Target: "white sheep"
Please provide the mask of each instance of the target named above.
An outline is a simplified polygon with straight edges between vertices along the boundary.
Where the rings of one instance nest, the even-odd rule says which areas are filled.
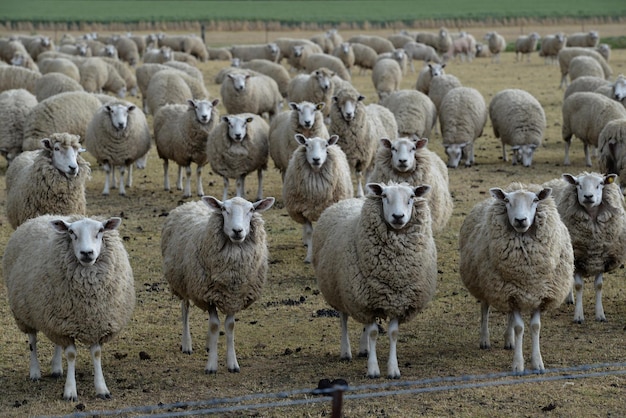
[[[441,103],[448,92],[454,88],[462,87],[460,80],[456,76],[449,74],[443,74],[432,78],[428,90],[428,96],[435,105],[438,113],[440,112]]]
[[[584,91],[591,92],[598,92],[597,90],[606,86],[610,86],[612,84],[610,82],[604,79],[604,77],[585,76],[581,76],[572,81],[566,88],[563,96],[563,100],[567,99],[571,94]]]
[[[36,97],[25,89],[12,89],[0,93],[0,155],[6,158],[8,165],[23,149],[24,128],[27,117],[33,107],[37,106],[37,101]]]
[[[278,62],[281,50],[277,44],[272,42],[272,43],[263,44],[239,45],[235,45],[231,46],[230,51],[233,58],[238,58],[242,61],[249,61],[253,59],[265,59],[274,62]]]
[[[295,142],[299,145],[290,158],[286,172],[282,190],[283,202],[289,216],[295,221],[303,225],[303,242],[307,249],[305,263],[311,263],[313,249],[312,244],[313,222],[317,221],[324,210],[340,200],[351,198],[354,194],[349,165],[345,154],[337,144],[338,138],[335,134],[328,139],[317,137],[308,138],[300,134],[295,134]]]
[[[363,74],[369,69],[373,69],[377,59],[378,55],[374,49],[364,44],[356,43],[351,44],[355,59],[354,64],[360,68],[359,74]]]
[[[567,87],[568,82],[567,77],[569,70],[569,65],[572,59],[582,55],[589,56],[597,60],[603,68],[604,78],[608,80],[612,74],[612,70],[604,58],[596,51],[590,48],[576,47],[567,47],[560,50],[557,56],[561,74],[560,88]]]
[[[348,42],[344,42],[339,45],[332,51],[332,55],[338,57],[342,62],[350,74],[352,68],[355,64],[355,54],[352,45]]]
[[[483,43],[477,42],[476,44],[475,57],[480,58],[489,58],[492,56],[488,46],[484,45]]]
[[[599,42],[599,34],[596,30],[592,30],[585,33],[579,32],[571,34],[567,37],[566,47],[596,47]]]
[[[401,136],[406,136],[429,137],[437,119],[437,112],[434,104],[427,95],[416,90],[399,90],[385,97],[379,104],[389,109],[393,114],[396,121],[398,134]]]
[[[151,147],[151,134],[144,113],[131,103],[123,101],[115,101],[100,107],[89,124],[86,132],[85,143],[87,150],[105,170],[105,182],[102,194],[109,195],[112,172],[116,166],[120,172],[119,189],[119,194],[125,196],[124,177],[125,173],[128,169],[126,187],[132,186],[132,164],[146,155]],[[114,181],[111,187],[115,188]]]
[[[442,59],[437,52],[433,47],[422,43],[416,42],[409,42],[403,46],[408,59],[411,70],[414,71],[414,67],[413,60],[423,61],[424,63],[430,62],[441,63]]]
[[[385,58],[377,61],[372,71],[372,81],[379,98],[379,103],[391,94],[395,92],[399,89],[402,79],[402,69],[396,60],[389,58]]]
[[[428,62],[420,71],[417,79],[415,89],[427,95],[429,94],[430,84],[433,78],[445,74],[445,68],[446,64],[441,64]]]
[[[544,58],[544,63],[551,63],[556,64],[559,51],[565,47],[566,37],[564,33],[560,32],[553,35],[548,35],[542,38],[539,52],[539,56]]]
[[[39,35],[33,37],[19,36],[20,41],[23,43],[26,49],[30,55],[34,60],[37,60],[39,55],[40,54],[46,51],[50,51],[55,49],[54,42],[47,36],[43,36]]]
[[[3,269],[11,311],[20,330],[28,335],[30,351],[30,380],[38,380],[42,377],[37,356],[37,332],[41,331],[56,345],[52,362],[52,376],[59,377],[63,375],[62,354],[64,348],[67,364],[67,373],[63,395],[64,400],[76,402],[78,397],[75,374],[77,352],[75,344],[80,342],[89,346],[94,369],[94,384],[97,398],[107,399],[111,397],[102,372],[102,345],[115,337],[125,326],[131,318],[135,304],[135,288],[132,270],[120,236],[116,230],[121,223],[121,218],[112,218],[102,221],[79,216],[65,217],[46,215],[27,221],[12,234],[6,246],[3,261]]]
[[[172,48],[165,46],[158,48],[148,48],[144,54],[142,58],[144,64],[149,63],[164,63],[173,60],[173,53]]]
[[[37,80],[41,77],[41,73],[24,68],[9,65],[7,66],[0,66],[0,92],[13,89],[18,89],[22,88],[27,90],[33,94],[35,93],[35,85]]]
[[[540,38],[540,34],[533,32],[526,36],[519,36],[516,41],[515,46],[516,61],[522,61],[525,54],[527,58],[527,62],[531,62],[530,61],[531,54],[535,52],[537,48],[537,44]]]
[[[374,379],[380,376],[376,350],[378,331],[377,320],[389,319],[388,334],[390,343],[387,373],[388,378],[396,379],[400,377],[396,351],[400,324],[408,321],[425,308],[434,295],[437,282],[437,250],[432,236],[430,213],[425,196],[431,188],[427,185],[411,186],[391,182],[390,184],[368,183],[369,193],[365,199],[349,199],[343,200],[326,209],[318,220],[313,235],[313,264],[319,288],[327,302],[341,314],[341,359],[348,360],[352,358],[347,326],[348,317],[352,316],[356,321],[365,324],[360,346],[359,355],[367,354],[367,376]]]
[[[83,151],[78,136],[66,133],[56,133],[41,141],[42,150],[23,152],[17,156],[7,170],[6,177],[6,208],[7,218],[14,229],[29,219],[46,214],[68,215],[73,214],[86,214],[85,182],[90,176],[89,164],[78,154]]]
[[[266,233],[261,213],[273,206],[274,198],[268,198],[251,203],[238,196],[222,202],[210,195],[197,202],[188,202],[172,210],[163,226],[161,237],[161,247],[163,262],[163,272],[173,294],[181,299],[182,323],[182,352],[188,354],[193,352],[189,323],[190,301],[201,309],[209,312],[209,330],[207,346],[208,356],[205,373],[216,373],[218,369],[218,355],[217,344],[220,324],[218,310],[226,315],[225,323],[226,343],[226,364],[229,372],[239,372],[240,368],[236,356],[234,341],[235,315],[260,298],[268,268],[268,250],[266,242]]]
[[[600,132],[598,139],[599,158],[598,159],[600,171],[604,173],[615,174],[619,176],[621,189],[624,189],[624,182],[626,178],[626,117],[608,122]]]
[[[488,117],[488,111],[483,96],[478,90],[468,87],[458,87],[449,91],[442,100],[439,110],[440,127],[445,151],[448,157],[448,167],[456,168],[463,156],[465,159],[465,167],[474,164],[474,141],[481,136]]]
[[[83,87],[78,82],[67,76],[61,73],[56,73],[52,72],[44,75],[36,81],[35,92],[36,100],[40,102],[54,95],[66,92],[77,91],[84,91]]]
[[[553,195],[560,215],[570,234],[574,255],[574,276],[575,301],[574,322],[582,323],[584,319],[582,296],[585,277],[594,276],[595,298],[595,320],[605,322],[606,318],[602,303],[603,273],[614,271],[626,260],[626,214],[623,195],[616,182],[616,174],[604,174],[583,172],[576,176],[564,173],[561,178],[549,182],[544,185],[553,189]],[[570,293],[572,300],[574,295]]]
[[[231,114],[248,113],[253,113],[259,115],[268,114],[270,119],[279,112],[282,105],[283,98],[279,90],[277,83],[271,77],[256,73],[242,73],[239,72],[227,74],[227,79],[222,83],[220,91],[222,102],[227,112]]]
[[[425,197],[429,205],[432,221],[433,233],[441,231],[445,228],[452,214],[453,208],[453,201],[449,189],[449,180],[447,167],[438,155],[427,148],[428,139],[424,138],[413,137],[401,137],[394,139],[382,138],[376,154],[374,169],[369,177],[368,182],[380,182],[387,183],[391,181],[399,183],[403,182],[413,185],[428,184],[432,189]]]
[[[432,47],[440,54],[444,54],[448,52],[452,43],[452,39],[449,33],[446,28],[442,27],[437,33],[425,32],[418,32],[415,39],[418,43],[422,43]]]
[[[281,62],[283,58],[290,62],[295,46],[306,46],[308,50],[312,53],[323,53],[322,49],[316,44],[311,41],[312,40],[301,38],[291,38],[281,37],[274,40],[274,43],[278,46],[279,50],[279,56],[276,62]]]
[[[583,76],[603,77],[604,73],[601,64],[597,60],[592,57],[581,55],[573,58],[572,59],[569,64],[568,73],[571,81],[573,81],[577,78]]]
[[[595,48],[597,52],[599,52],[602,57],[608,62],[610,60],[611,50],[610,44],[602,43]]]
[[[270,77],[276,81],[280,92],[283,97],[287,97],[288,90],[288,86],[291,80],[291,77],[285,67],[280,64],[266,60],[256,59],[240,63],[239,68],[252,70]]]
[[[374,50],[378,54],[389,52],[392,52],[395,48],[391,41],[380,36],[372,35],[356,35],[352,37],[346,41],[352,44],[359,43],[368,46]]]
[[[322,54],[321,48],[316,45],[295,45],[291,47],[292,50],[287,59],[287,63],[288,62],[292,71],[300,71],[305,69],[306,62],[309,55],[317,53]]]
[[[476,41],[474,37],[463,30],[459,35],[459,37],[453,40],[449,50],[444,56],[448,58],[452,58],[456,59],[457,56],[460,56],[461,63],[466,60],[470,62],[474,59],[476,51]]]
[[[132,70],[126,62],[120,60],[107,57],[101,57],[104,61],[113,66],[118,73],[122,78],[126,84],[127,92],[132,96],[136,96],[138,89],[137,81],[134,70]]]
[[[139,48],[137,42],[129,37],[125,36],[119,36],[115,38],[115,39],[113,44],[117,50],[119,60],[126,63],[132,67],[135,67],[139,63],[140,57],[140,53]],[[145,50],[145,43],[144,48]]]
[[[534,151],[541,145],[546,127],[546,118],[543,108],[537,99],[525,90],[517,89],[504,89],[494,95],[489,105],[489,115],[493,125],[494,136],[502,140],[502,157],[504,162],[508,161],[506,150],[506,145],[510,145],[513,151],[512,164],[516,165],[520,161],[524,167],[531,167]]]
[[[601,131],[611,120],[626,118],[626,110],[620,103],[600,94],[592,92],[578,92],[571,95],[563,101],[562,112],[563,121],[562,128],[562,137],[565,143],[565,154],[564,165],[570,165],[569,152],[572,136],[579,138],[584,143],[585,162],[588,167],[592,166],[591,158],[589,152],[589,146],[598,147],[598,139]]]
[[[565,299],[571,286],[574,268],[574,256],[567,227],[562,222],[551,194],[551,189],[536,185],[513,183],[504,190],[497,188],[490,189],[491,197],[475,205],[465,218],[460,230],[459,239],[460,264],[459,269],[462,281],[472,295],[481,302],[480,348],[485,349],[490,348],[488,318],[491,307],[508,314],[508,325],[504,338],[504,348],[515,349],[511,371],[521,374],[525,370],[523,352],[524,323],[522,313],[531,313],[530,325],[532,344],[531,369],[542,372],[544,365],[540,351],[541,313],[559,306]]]
[[[156,73],[165,70],[179,70],[196,79],[203,85],[203,77],[198,69],[183,63],[175,61],[169,61],[163,64],[148,63],[140,66],[135,71],[136,75],[137,85],[142,97],[142,104],[144,113],[149,113],[147,101],[148,89],[150,82]],[[166,85],[171,81],[179,86],[184,82],[188,85],[180,87],[184,90],[191,92],[190,84],[188,78],[179,77],[174,81],[172,81],[173,76],[164,76],[164,79],[158,83],[162,85],[157,90],[167,91]],[[153,86],[153,95],[154,95],[157,88]],[[156,97],[161,96],[161,93],[156,93]],[[174,92],[179,87],[173,87]],[[163,94],[166,98],[169,94]]]
[[[86,92],[93,93],[111,92],[121,98],[125,97],[126,91],[126,83],[114,67],[99,57],[90,57],[78,64],[80,75],[80,83]]]
[[[211,47],[207,46],[208,59],[211,60],[229,61],[233,58],[230,50],[226,47]]]
[[[366,98],[351,88],[345,88],[338,91],[334,96],[330,114],[331,122],[328,129],[331,135],[336,135],[340,138],[339,145],[347,156],[351,169],[355,174],[357,186],[356,197],[363,197],[363,173],[367,179],[371,169],[380,138],[394,138],[397,134],[397,125],[393,113],[385,107],[373,103],[366,106],[362,101]]]
[[[324,33],[319,33],[312,36],[310,40],[320,46],[324,54],[329,54],[334,50],[335,46],[332,40]]]
[[[613,99],[614,100],[621,103],[626,108],[626,78],[623,74],[619,74],[613,82],[608,82],[604,85],[599,85],[594,91],[597,93],[602,94]]]
[[[182,52],[189,54],[193,56],[201,62],[206,62],[208,59],[208,52],[202,38],[195,36],[188,36],[183,40],[182,47]]]
[[[328,118],[330,113],[331,103],[334,92],[334,85],[332,81],[334,74],[332,71],[326,68],[321,68],[313,71],[309,74],[300,74],[290,80],[287,91],[287,97],[289,101],[298,103],[305,101],[313,103],[324,103],[324,107],[321,109],[324,117]]]
[[[77,82],[80,82],[80,72],[76,63],[69,59],[60,57],[55,58],[45,58],[39,62],[39,68],[42,75],[49,73],[61,73],[71,78]]]
[[[196,188],[198,197],[204,195],[202,180],[202,167],[208,163],[207,148],[208,135],[217,123],[219,118],[217,107],[219,100],[200,100],[188,99],[187,105],[173,104],[161,107],[154,117],[153,124],[155,144],[159,158],[163,159],[164,183],[164,189],[170,191],[168,171],[170,158],[179,165],[176,186],[178,190],[183,190],[182,181],[182,169],[185,168],[186,174],[186,181],[183,193],[183,198],[191,197],[191,163],[196,163]]]
[[[397,33],[390,35],[387,36],[387,39],[393,44],[394,48],[403,48],[403,47],[406,43],[415,41],[415,37],[401,32],[402,33]]]
[[[335,75],[346,81],[351,82],[351,77],[349,72],[343,63],[341,59],[333,55],[319,54],[314,53],[309,55],[306,59],[304,70],[306,73],[310,73],[316,70],[324,67],[335,73]]]
[[[150,114],[156,114],[161,107],[170,104],[184,104],[189,97],[195,97],[185,79],[185,74],[178,70],[174,69],[157,71],[150,79],[145,95],[145,106]],[[197,97],[200,99],[205,99],[206,97]]]
[[[324,116],[322,111],[326,105],[322,102],[314,104],[314,103],[303,101],[299,103],[291,102],[288,105],[291,110],[279,113],[271,122],[269,129],[269,154],[274,162],[276,168],[280,171],[282,179],[284,180],[286,170],[293,152],[298,148],[299,143],[293,139],[296,134],[301,134],[307,138],[320,137],[325,139],[329,138],[328,130],[324,122]]]
[[[501,35],[494,31],[486,34],[484,38],[487,42],[489,50],[492,55],[492,62],[500,62],[500,57],[502,52],[506,51],[506,42],[505,38]]]
[[[249,113],[223,116],[215,128],[210,132],[207,144],[207,153],[212,170],[217,174],[223,177],[224,183],[223,201],[228,198],[229,178],[236,178],[236,196],[245,198],[245,176],[257,170],[258,186],[256,197],[258,201],[262,199],[263,171],[267,169],[267,164],[269,153],[268,147],[269,126],[265,120],[259,116]]]

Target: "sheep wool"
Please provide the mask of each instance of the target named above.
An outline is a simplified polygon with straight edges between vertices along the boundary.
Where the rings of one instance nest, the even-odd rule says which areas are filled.
[[[25,89],[12,89],[0,93],[0,155],[6,158],[9,164],[23,149],[24,127],[28,115],[33,107],[37,106],[37,98]]]

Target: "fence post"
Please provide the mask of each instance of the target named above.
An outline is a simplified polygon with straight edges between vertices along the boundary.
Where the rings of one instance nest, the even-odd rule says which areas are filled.
[[[344,392],[343,388],[339,386],[334,389],[332,396],[332,411],[331,418],[341,418],[342,414],[343,391]]]

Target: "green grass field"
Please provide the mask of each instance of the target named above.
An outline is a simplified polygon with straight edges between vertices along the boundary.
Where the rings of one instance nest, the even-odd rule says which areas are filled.
[[[310,22],[327,23],[350,22],[380,22],[401,21],[406,22],[429,19],[467,19],[474,20],[528,17],[539,18],[551,18],[572,17],[576,18],[599,17],[613,18],[626,15],[626,3],[622,0],[602,0],[591,2],[584,0],[559,0],[555,1],[529,0],[522,2],[487,0],[468,1],[464,0],[452,0],[402,1],[398,0],[380,1],[335,0],[331,1],[224,1],[202,0],[161,1],[131,0],[30,0],[22,1],[11,0],[0,3],[0,21],[78,21],[111,22],[213,20],[258,20],[279,21],[283,23]]]

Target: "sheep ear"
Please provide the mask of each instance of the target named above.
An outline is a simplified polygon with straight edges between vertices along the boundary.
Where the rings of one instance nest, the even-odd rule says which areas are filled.
[[[489,191],[492,197],[499,200],[504,201],[506,198],[506,194],[502,189],[498,188],[490,188]]]
[[[550,188],[543,188],[537,195],[537,197],[540,201],[545,199],[549,197],[551,195],[552,191],[552,189]]]
[[[129,112],[133,111],[136,107],[135,105],[130,105],[127,107],[127,111]]]
[[[221,121],[227,124],[229,123],[229,117],[227,116],[222,116],[221,119]]]
[[[249,117],[245,119],[246,123],[250,123],[253,122],[254,118],[253,117]]]
[[[205,203],[210,209],[217,211],[221,211],[223,206],[222,202],[216,198],[212,196],[202,196],[201,201]]]
[[[417,149],[420,149],[426,147],[428,143],[428,139],[426,138],[416,138],[416,145]]]
[[[52,142],[49,138],[43,138],[40,142],[42,145],[44,149],[52,150],[53,149]]]
[[[516,151],[520,149],[520,146],[519,145],[515,145],[510,148],[515,151]]]
[[[332,135],[328,140],[328,146],[335,145],[339,139],[338,135]]]
[[[291,110],[297,111],[298,109],[298,104],[294,102],[290,102],[289,101],[288,106]]]
[[[110,105],[105,105],[104,107],[106,112],[109,113],[111,113],[112,109]]]
[[[388,138],[382,138],[378,141],[380,141],[380,145],[386,148],[390,149],[392,145],[391,140]]]
[[[317,103],[315,108],[317,111],[321,111],[325,106],[325,103],[323,102],[319,102],[321,103]]]
[[[273,197],[268,197],[266,198],[258,201],[254,203],[253,204],[254,207],[256,212],[262,212],[271,208],[275,202],[275,198]]]
[[[431,191],[431,186],[426,184],[424,184],[414,188],[414,193],[416,197],[421,197]]]
[[[304,135],[300,134],[295,134],[294,139],[301,145],[306,145],[306,138]]]
[[[219,99],[216,99],[211,102],[211,103],[213,107],[214,107],[218,106],[219,102]]]
[[[365,98],[365,96],[361,95],[359,95],[357,99],[357,101],[363,101]]]
[[[194,109],[196,108],[196,104],[194,100],[192,99],[187,99],[187,103],[189,107],[190,108]]]
[[[118,217],[112,217],[103,222],[103,226],[106,231],[111,231],[116,229],[121,225],[122,221],[122,219]]]
[[[57,232],[62,234],[67,233],[68,229],[69,231],[70,224],[61,219],[56,219],[58,220],[54,220],[50,221],[50,224],[53,229]]]
[[[566,174],[562,174],[562,179],[572,185],[576,185],[577,183],[577,179],[573,175],[565,173]]]
[[[366,183],[366,188],[376,195],[379,196],[383,193],[383,185],[378,183],[368,183],[367,185]]]
[[[604,179],[604,183],[605,185],[614,183],[616,181],[617,175],[615,174],[607,174]]]

